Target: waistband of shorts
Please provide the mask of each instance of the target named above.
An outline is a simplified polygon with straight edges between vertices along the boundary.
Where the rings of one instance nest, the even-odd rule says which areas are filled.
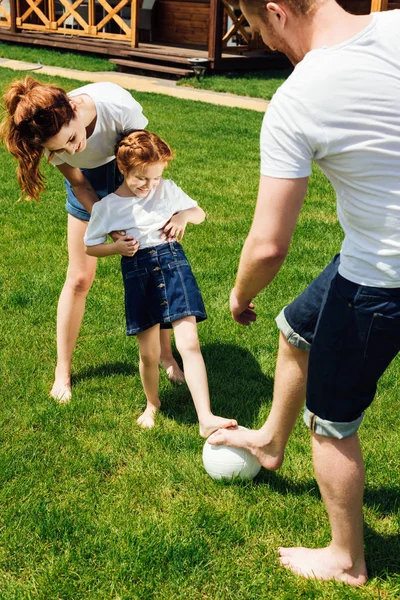
[[[338,273],[337,278],[341,293],[352,295],[357,294],[357,297],[378,297],[383,299],[400,298],[400,287],[393,288],[385,287],[373,287],[367,286],[350,281]]]

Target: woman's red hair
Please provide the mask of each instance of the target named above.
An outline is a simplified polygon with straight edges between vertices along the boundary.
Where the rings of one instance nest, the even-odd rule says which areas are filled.
[[[3,97],[6,113],[1,126],[1,137],[9,152],[18,160],[17,175],[18,181],[22,194],[37,201],[45,186],[45,180],[40,171],[40,161],[44,152],[43,144],[52,137],[58,134],[62,127],[70,122],[74,115],[68,96],[64,90],[55,86],[41,83],[31,77],[27,77],[23,80],[14,81],[8,88]]]

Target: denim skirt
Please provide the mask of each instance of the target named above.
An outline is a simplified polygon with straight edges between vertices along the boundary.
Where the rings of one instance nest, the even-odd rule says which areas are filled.
[[[162,328],[172,328],[172,322],[188,316],[195,316],[197,322],[204,321],[207,317],[201,294],[189,263],[182,247],[178,242],[169,242],[140,250],[132,257],[122,257],[121,265],[125,294],[126,335],[135,335],[157,324]]]
[[[88,169],[80,169],[91,184],[100,200],[101,199],[114,191],[123,183],[123,176],[119,171],[116,164],[115,159],[99,167]],[[67,212],[78,219],[86,221],[90,221],[90,215],[77,199],[68,180],[64,179],[67,193],[66,206]]]

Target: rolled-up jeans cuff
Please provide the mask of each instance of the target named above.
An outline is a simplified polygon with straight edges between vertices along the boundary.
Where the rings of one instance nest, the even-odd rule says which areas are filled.
[[[278,327],[285,337],[290,344],[301,350],[309,351],[311,347],[311,344],[296,332],[293,329],[288,322],[285,316],[284,312],[286,307],[284,307],[275,320]]]
[[[313,432],[319,435],[331,438],[341,439],[352,435],[356,433],[364,417],[364,413],[356,420],[349,422],[334,422],[322,419],[313,413],[305,406],[303,417],[305,423],[311,430]]]

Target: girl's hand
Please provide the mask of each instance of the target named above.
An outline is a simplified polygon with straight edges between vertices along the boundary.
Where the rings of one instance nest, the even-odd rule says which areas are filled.
[[[161,239],[165,239],[166,241],[170,241],[177,240],[178,242],[182,240],[188,220],[187,219],[186,211],[181,211],[172,216],[162,229]]]
[[[125,236],[120,236],[118,240],[114,242],[116,253],[117,253],[123,256],[130,257],[134,256],[137,251],[138,251],[139,247],[139,242],[130,236],[124,235]]]
[[[121,236],[125,236],[127,232],[123,231],[113,231],[109,233],[109,234],[113,241],[116,242]],[[131,236],[130,239],[133,239]]]

